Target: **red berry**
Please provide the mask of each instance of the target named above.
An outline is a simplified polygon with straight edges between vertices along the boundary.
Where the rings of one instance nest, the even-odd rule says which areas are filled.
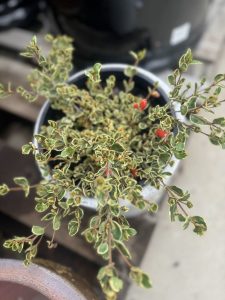
[[[134,103],[133,106],[136,110],[137,109],[139,108],[139,104],[138,103]]]
[[[165,138],[168,134],[168,132],[163,130],[159,128],[155,131],[155,135],[160,138]]]
[[[140,102],[140,109],[143,110],[147,107],[147,100],[146,99],[142,99]]]

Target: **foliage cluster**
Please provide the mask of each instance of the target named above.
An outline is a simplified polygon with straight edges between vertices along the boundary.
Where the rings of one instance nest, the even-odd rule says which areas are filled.
[[[17,92],[28,101],[32,102],[41,97],[49,100],[53,109],[63,112],[62,118],[58,120],[48,120],[48,125],[42,127],[40,133],[34,136],[35,143],[31,142],[22,147],[22,153],[26,155],[33,154],[45,177],[41,182],[31,186],[25,177],[14,178],[15,187],[9,187],[6,183],[0,184],[0,195],[4,197],[8,192],[23,189],[27,198],[32,187],[36,189],[35,210],[42,215],[43,227],[33,225],[30,237],[15,237],[5,242],[4,247],[20,252],[25,251],[25,264],[28,265],[37,254],[38,248],[48,226],[52,227],[52,239],[47,241],[48,248],[55,247],[54,236],[61,226],[63,219],[67,222],[68,234],[72,237],[78,234],[85,211],[82,207],[82,197],[95,198],[98,204],[96,214],[90,219],[88,227],[81,232],[87,242],[93,245],[97,252],[108,264],[99,270],[98,279],[107,300],[117,299],[117,294],[123,287],[123,282],[113,261],[113,251],[120,253],[128,267],[130,278],[142,287],[148,288],[152,286],[148,275],[131,263],[131,254],[125,243],[136,234],[136,230],[130,226],[125,213],[130,208],[120,204],[123,198],[139,209],[155,213],[158,205],[143,197],[142,192],[143,185],[149,184],[158,189],[163,187],[168,194],[169,211],[171,220],[183,223],[183,229],[192,224],[195,233],[201,235],[208,229],[203,217],[190,215],[188,211],[193,205],[190,199],[190,194],[178,187],[167,185],[164,180],[172,174],[165,172],[165,167],[174,164],[174,159],[184,159],[186,155],[185,146],[188,136],[193,132],[205,135],[212,144],[225,147],[225,117],[209,119],[202,116],[202,112],[213,115],[215,108],[225,101],[218,99],[225,79],[225,74],[216,75],[211,84],[207,84],[205,79],[193,86],[183,76],[190,65],[198,63],[194,60],[190,49],[181,57],[178,67],[168,78],[171,88],[168,103],[162,106],[156,104],[160,95],[157,89],[157,84],[149,87],[146,95],[137,95],[133,93],[135,86],[136,66],[144,57],[146,51],[130,52],[134,59],[134,65],[124,70],[123,88],[118,88],[117,78],[112,74],[105,80],[101,80],[101,66],[98,62],[86,72],[87,85],[84,90],[73,84],[68,84],[69,75],[72,69],[73,48],[71,39],[65,36],[53,37],[49,35],[45,38],[51,43],[52,47],[47,56],[43,55],[34,37],[22,55],[33,59],[38,65],[28,77],[30,91],[19,85],[15,90],[10,86],[0,85],[0,96],[5,97]],[[180,120],[173,112],[176,107],[181,115],[186,116],[185,121]]]

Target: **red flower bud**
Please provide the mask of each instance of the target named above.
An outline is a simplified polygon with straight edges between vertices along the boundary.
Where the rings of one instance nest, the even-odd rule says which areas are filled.
[[[134,103],[133,106],[136,110],[137,109],[139,108],[139,104],[138,103]]]
[[[155,135],[160,138],[165,138],[168,134],[168,132],[159,128],[157,130],[156,128]]]
[[[133,168],[135,169],[130,169],[130,171],[133,177],[137,177],[138,173],[137,169]]]
[[[146,99],[142,99],[140,102],[140,109],[143,110],[147,107],[147,100]]]

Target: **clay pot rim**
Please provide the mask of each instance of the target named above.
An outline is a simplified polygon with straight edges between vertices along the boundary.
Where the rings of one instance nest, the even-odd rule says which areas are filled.
[[[47,297],[52,300],[86,300],[86,298],[81,294],[80,290],[77,289],[71,284],[66,280],[53,272],[45,268],[33,263],[29,266],[25,267],[22,261],[13,259],[0,259],[0,281],[6,281],[23,285],[27,287],[31,288]]]

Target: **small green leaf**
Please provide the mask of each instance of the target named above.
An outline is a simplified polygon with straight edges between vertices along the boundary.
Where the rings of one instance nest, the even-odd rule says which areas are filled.
[[[187,155],[185,151],[176,151],[176,150],[175,148],[174,153],[175,157],[180,160],[185,158]]]
[[[44,228],[40,226],[33,226],[32,229],[32,233],[37,236],[43,235],[45,232],[45,228]]]
[[[151,288],[152,286],[152,284],[148,275],[148,274],[145,273],[140,269],[136,267],[132,267],[130,272],[129,274],[131,279],[138,285],[143,288]]]
[[[74,153],[74,149],[71,147],[67,147],[61,152],[60,156],[61,154],[61,157],[65,158],[68,157],[72,157]]]
[[[75,236],[79,230],[79,223],[75,220],[71,220],[68,224],[68,231],[70,236]]]
[[[124,73],[127,77],[132,78],[137,72],[136,68],[135,68],[131,66],[127,67],[124,71]]]
[[[209,137],[210,142],[214,145],[220,145],[221,144],[221,140],[220,137],[212,135]]]
[[[115,151],[120,153],[124,151],[124,148],[118,143],[116,143],[112,145],[111,149]]]
[[[201,235],[203,235],[206,230],[207,232],[207,226],[203,218],[199,216],[193,216],[192,218],[191,216],[191,221],[194,226],[194,230],[193,230],[196,234]]]
[[[5,184],[1,184],[0,187],[0,196],[4,196],[5,195],[10,191],[9,187]]]
[[[123,288],[123,281],[119,278],[115,276],[114,276],[110,278],[109,281],[110,286],[113,291],[117,293]]]
[[[197,97],[191,97],[189,101],[188,99],[187,105],[188,109],[195,109],[196,107],[197,101]]]
[[[14,180],[15,184],[19,185],[23,190],[25,193],[25,197],[27,197],[29,195],[30,189],[29,183],[27,179],[24,177],[16,177],[12,180]]]
[[[199,64],[197,65],[202,64],[202,62],[198,60],[192,60],[191,64],[195,64],[193,65]]]
[[[131,259],[131,255],[130,252],[123,242],[119,241],[115,241],[115,244],[119,251],[125,256],[130,259]]]
[[[184,195],[184,191],[180,188],[176,186],[169,186],[168,188],[177,195],[181,197],[185,196]]]
[[[171,85],[175,85],[176,84],[176,80],[175,76],[171,74],[171,75],[168,76],[168,81]]]
[[[213,120],[213,124],[219,125],[223,127],[225,127],[225,118],[223,117],[219,117],[221,118],[217,118]]]
[[[30,153],[33,149],[33,148],[32,144],[26,144],[22,146],[22,154],[26,155],[30,154]]]
[[[188,109],[187,105],[182,105],[180,109],[182,115],[186,115],[188,113]]]
[[[46,211],[48,209],[49,205],[48,204],[43,202],[40,202],[36,204],[35,209],[36,211],[41,213],[42,212]]]
[[[170,205],[169,211],[171,222],[174,222],[175,220],[177,209],[177,204],[176,203],[172,205]],[[169,200],[171,199],[170,197]]]
[[[61,219],[59,215],[58,214],[54,216],[53,221],[53,229],[56,231],[60,229],[61,225]]]
[[[136,235],[137,233],[137,231],[133,228],[127,228],[126,231],[127,234],[131,237]]]
[[[155,213],[158,211],[158,204],[156,203],[150,203],[149,210],[150,212]]]
[[[120,225],[115,221],[113,221],[112,224],[112,235],[115,240],[121,240],[122,238],[122,229]]]
[[[97,253],[101,255],[103,255],[107,253],[109,248],[108,249],[108,244],[105,242],[104,242],[100,244],[97,249]]]
[[[130,51],[129,54],[136,60],[138,60],[138,56],[137,55],[134,51]]]
[[[194,115],[196,114],[191,114],[190,117],[190,121],[195,124],[202,125],[208,125],[210,124],[209,121],[204,118],[205,117]]]
[[[225,79],[225,74],[218,74],[214,77],[214,81],[217,82],[221,81]]]

